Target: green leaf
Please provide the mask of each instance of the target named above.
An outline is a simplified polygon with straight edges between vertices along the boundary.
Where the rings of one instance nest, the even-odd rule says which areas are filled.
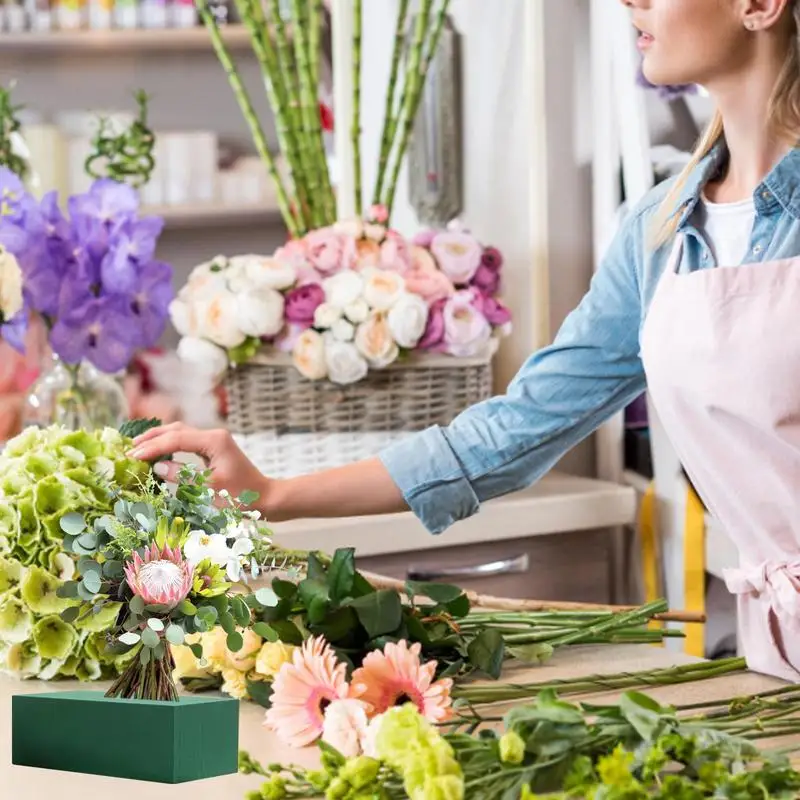
[[[277,620],[270,623],[270,627],[277,633],[279,640],[285,643],[299,646],[303,643],[304,638],[301,632],[296,625],[288,620]]]
[[[349,636],[352,632],[358,628],[358,619],[354,609],[350,607],[345,607],[336,610],[327,615],[320,624],[312,624],[311,629],[313,634],[324,636],[327,641],[331,643],[336,643]]]
[[[147,666],[151,660],[151,656],[152,652],[150,648],[146,647],[141,648],[139,656],[140,662],[142,666]]]
[[[445,584],[426,582],[407,581],[406,586],[407,591],[410,597],[419,596],[426,597],[437,603],[446,604],[455,600],[463,594],[463,590],[459,587]]]
[[[58,587],[56,591],[56,596],[63,599],[78,599],[78,581],[69,581]]]
[[[77,563],[77,573],[83,576],[90,572],[95,572],[100,576],[102,573],[102,565],[92,557],[88,556],[82,556]]]
[[[158,642],[158,644],[153,650],[153,660],[159,660],[163,659],[166,653],[166,646],[164,640]]]
[[[348,601],[347,605],[355,610],[360,622],[367,632],[368,636],[372,638],[395,631],[400,624],[402,616],[402,606],[400,596],[393,590],[381,590],[365,596]]]
[[[554,651],[553,646],[543,642],[541,643],[534,643],[526,645],[512,646],[507,647],[507,651],[509,656],[525,663],[529,663],[542,664],[549,660]]]
[[[123,562],[112,559],[105,562],[102,566],[102,574],[107,578],[113,580],[117,579],[118,580],[124,578]]]
[[[376,592],[375,588],[362,574],[357,571],[355,575],[351,593],[354,598],[362,597]]]
[[[157,633],[148,626],[141,631],[141,638],[142,644],[149,648],[155,648],[158,644],[160,640]]]
[[[85,533],[79,536],[76,543],[86,550],[90,552],[94,551],[97,546],[97,534],[89,532],[91,533]]]
[[[180,613],[186,616],[194,616],[197,612],[197,607],[192,603],[189,600],[185,599],[178,605],[176,610]]]
[[[86,524],[84,518],[80,513],[72,512],[62,516],[58,524],[63,532],[72,536],[79,536],[86,528]]]
[[[145,604],[142,598],[138,595],[134,595],[131,599],[129,603],[129,609],[133,614],[140,615],[142,614],[144,610]]]
[[[491,629],[485,629],[468,644],[467,653],[471,664],[489,676],[496,679],[500,677],[504,656],[504,644],[502,636],[498,631]]]
[[[178,646],[184,644],[185,639],[185,635],[183,630],[180,626],[172,624],[167,627],[165,633],[165,638],[171,645]]]
[[[258,590],[255,594],[256,599],[261,606],[268,607],[276,607],[279,602],[279,598],[273,589],[265,587]]]
[[[68,623],[73,623],[78,617],[80,613],[80,606],[73,606],[66,609],[61,612],[60,616],[62,620]]]
[[[355,577],[355,548],[340,548],[335,551],[328,573],[329,596],[332,604],[337,605],[351,594]]]
[[[257,622],[252,627],[253,632],[262,638],[273,643],[279,641],[279,635],[271,626],[263,622]]]
[[[272,585],[273,590],[278,597],[282,600],[289,600],[294,598],[297,592],[297,585],[292,582],[276,578],[273,580]]]
[[[235,595],[230,598],[230,608],[237,625],[241,627],[247,627],[250,623],[251,617],[251,613],[248,607],[242,598],[237,595]]]
[[[248,694],[252,701],[265,708],[271,708],[272,687],[271,683],[264,681],[248,681],[246,682]]]
[[[201,643],[194,643],[189,646],[195,658],[200,659],[203,657],[203,647]]]
[[[149,419],[138,419],[125,421],[119,428],[119,433],[124,437],[133,439],[151,429],[162,425],[161,421],[155,418]]]
[[[441,679],[448,678],[456,678],[462,671],[465,665],[464,659],[458,659],[452,663],[437,676]]]
[[[630,691],[623,694],[619,702],[619,706],[625,718],[644,741],[649,741],[654,738],[662,722],[669,714],[669,710],[663,707],[655,700],[641,693]]]
[[[141,636],[137,633],[130,631],[132,632],[127,632],[118,637],[118,641],[124,645],[128,646],[132,646],[137,644],[141,640]]]
[[[77,584],[78,598],[88,603],[90,603],[94,601],[96,593],[94,592],[90,592],[84,585],[83,580]]]
[[[151,618],[147,620],[147,624],[150,629],[158,633],[163,632],[165,628],[164,622],[160,619],[156,618]]]
[[[316,745],[324,757],[324,762],[336,768],[341,768],[346,762],[345,757],[337,750],[327,743],[321,740],[317,740]]]
[[[249,506],[256,502],[259,498],[259,493],[251,490],[245,490],[239,495],[238,500],[241,504],[245,506]]]
[[[86,591],[92,595],[95,595],[99,593],[102,585],[102,580],[98,572],[90,571],[83,576],[82,584]]]
[[[445,604],[446,611],[456,618],[465,618],[469,613],[471,606],[469,598],[466,594],[463,594],[454,600]]]
[[[327,575],[326,570],[319,558],[315,553],[311,552],[308,556],[307,563],[307,578],[314,580],[325,580]]]
[[[321,623],[326,616],[329,592],[327,584],[317,580],[310,579],[306,579],[299,584],[298,591],[301,601],[308,612],[309,620],[312,624]]]
[[[234,633],[236,629],[236,623],[234,617],[230,613],[224,612],[219,615],[219,623],[225,632],[225,633],[229,635]]]
[[[244,647],[244,642],[242,634],[235,630],[233,633],[228,634],[226,642],[228,650],[234,653],[238,652]]]

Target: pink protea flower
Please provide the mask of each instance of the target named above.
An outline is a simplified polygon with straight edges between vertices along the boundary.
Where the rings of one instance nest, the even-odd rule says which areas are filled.
[[[370,653],[365,657],[360,668],[352,674],[353,683],[362,685],[359,699],[371,706],[371,714],[380,714],[392,707],[410,702],[416,705],[422,715],[432,723],[446,722],[452,715],[450,692],[453,680],[445,679],[434,681],[436,661],[430,661],[424,664],[420,663],[421,644],[415,643],[410,646],[404,639],[397,643],[388,643],[382,652],[377,650]]]
[[[310,745],[322,735],[325,709],[335,701],[357,696],[363,688],[355,683],[352,687],[346,682],[346,664],[338,662],[336,655],[322,637],[312,637],[294,652],[292,661],[283,665],[274,680],[272,687],[271,707],[266,713],[265,724],[274,731],[281,740],[293,747],[304,747]]]
[[[161,550],[154,544],[146,551],[143,559],[138,553],[134,553],[133,560],[127,563],[124,568],[127,582],[132,592],[141,597],[145,604],[162,605],[172,609],[185,599],[191,589],[193,570],[181,553],[180,548],[171,549],[166,546]]]

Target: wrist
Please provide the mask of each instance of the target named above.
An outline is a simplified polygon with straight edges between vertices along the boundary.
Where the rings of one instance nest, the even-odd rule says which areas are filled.
[[[291,516],[287,513],[286,492],[287,479],[273,479],[265,477],[260,487],[259,500],[257,501],[258,509],[261,513],[262,517],[267,523],[287,521]]]

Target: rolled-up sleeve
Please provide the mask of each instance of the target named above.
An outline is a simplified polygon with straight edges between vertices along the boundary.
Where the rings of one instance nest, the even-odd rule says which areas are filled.
[[[618,233],[581,304],[567,317],[553,344],[529,357],[505,393],[467,409],[447,427],[434,427],[392,445],[379,456],[413,512],[431,533],[440,533],[456,522],[477,512],[482,502],[529,486],[548,471],[569,450],[642,392],[646,383],[640,357],[641,294],[638,280],[635,226],[639,220],[629,219]]]

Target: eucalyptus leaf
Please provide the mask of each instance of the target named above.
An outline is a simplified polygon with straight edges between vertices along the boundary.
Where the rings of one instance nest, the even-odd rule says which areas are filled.
[[[77,561],[77,572],[82,576],[84,576],[90,572],[95,572],[100,576],[102,573],[102,565],[97,562],[93,557],[83,556]]]
[[[230,610],[233,615],[238,626],[242,627],[246,627],[249,625],[251,618],[251,613],[248,607],[242,598],[237,595],[235,595],[230,598]]]
[[[269,624],[262,622],[257,622],[251,627],[254,633],[264,639],[271,642],[276,642],[280,640],[280,637],[277,631]]]
[[[141,634],[142,644],[149,648],[155,648],[158,644],[160,640],[158,635],[155,631],[148,627],[146,627]]]
[[[132,646],[136,644],[141,640],[141,636],[137,633],[132,631],[129,631],[119,636],[118,639],[122,644]]]
[[[178,605],[176,610],[180,613],[187,616],[194,616],[197,612],[197,607],[187,599],[185,599]]]
[[[78,598],[78,581],[68,581],[57,588],[56,593],[57,597],[64,599],[74,599]]]
[[[166,654],[166,644],[162,639],[158,644],[153,650],[153,660],[159,660],[163,659]]]
[[[362,625],[371,639],[397,630],[402,618],[402,606],[400,598],[396,591],[388,590],[381,590],[349,601],[348,605],[355,610]]]
[[[251,490],[245,490],[239,495],[238,500],[241,504],[245,506],[249,506],[256,502],[259,498],[259,493]]]
[[[102,580],[99,574],[94,571],[89,571],[83,576],[82,585],[87,592],[94,596],[100,592],[102,584]]]
[[[73,606],[66,609],[61,612],[60,616],[62,620],[68,623],[73,623],[78,617],[80,613],[80,606]]]
[[[92,552],[96,549],[98,538],[96,533],[84,533],[78,537],[77,542],[81,547],[90,552]]]
[[[93,602],[95,598],[96,593],[90,591],[85,587],[83,581],[77,584],[78,598],[86,602]]]
[[[165,633],[165,638],[171,645],[178,646],[183,645],[185,640],[185,635],[183,630],[180,626],[172,624],[167,627]]]
[[[501,634],[493,629],[484,629],[468,644],[467,653],[471,664],[489,676],[496,679],[500,677],[504,656],[504,642]]]
[[[276,607],[279,602],[279,598],[273,589],[265,587],[258,590],[255,594],[256,599],[261,606],[268,607]]]
[[[164,631],[165,627],[164,623],[161,619],[157,618],[150,618],[147,620],[147,624],[150,629],[158,633]]]
[[[143,647],[140,651],[139,658],[142,666],[147,666],[151,659],[152,650],[147,647]]]
[[[236,622],[233,616],[229,612],[224,612],[219,615],[219,624],[225,632],[225,633],[229,635],[235,632],[236,628]]]
[[[64,533],[73,536],[79,536],[86,528],[86,524],[84,518],[80,513],[72,512],[63,516],[59,521],[59,526]]]
[[[240,651],[244,645],[244,641],[241,633],[235,631],[227,635],[226,645],[229,651],[235,653]]]
[[[121,579],[124,575],[123,563],[121,561],[112,559],[105,562],[102,566],[102,572],[105,578],[113,579]]]
[[[194,643],[189,646],[195,658],[200,659],[203,657],[203,647],[201,643]]]
[[[142,614],[144,610],[145,604],[142,598],[138,595],[134,595],[131,599],[129,603],[129,608],[131,612],[138,615]]]
[[[143,530],[149,533],[155,529],[155,521],[138,512],[135,517],[137,522]]]

